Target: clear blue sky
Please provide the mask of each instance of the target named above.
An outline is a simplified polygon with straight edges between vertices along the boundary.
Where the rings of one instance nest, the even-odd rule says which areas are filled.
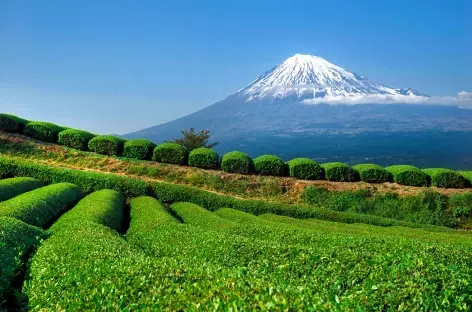
[[[74,1],[52,0],[44,1],[0,0],[0,111],[13,113],[35,120],[45,120],[101,133],[125,133],[172,120],[214,103],[246,85],[268,69],[296,53],[319,55],[331,62],[367,77],[376,82],[395,87],[411,87],[431,95],[453,95],[460,91],[472,91],[472,1],[468,0],[314,1],[239,0],[215,1],[144,0],[138,1],[81,0]]]

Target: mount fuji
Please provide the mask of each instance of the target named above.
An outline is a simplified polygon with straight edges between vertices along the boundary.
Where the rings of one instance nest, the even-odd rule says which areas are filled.
[[[455,167],[463,163],[458,158],[472,154],[472,148],[457,149],[457,141],[472,146],[472,110],[433,101],[431,97],[410,88],[394,88],[373,82],[361,75],[348,71],[317,56],[296,54],[263,74],[251,83],[225,99],[194,113],[167,123],[124,135],[125,138],[145,138],[158,142],[179,137],[181,130],[190,128],[211,130],[213,140],[221,141],[216,150],[223,152],[235,149],[242,150],[253,156],[266,153],[273,153],[285,158],[305,156],[321,160],[342,160],[348,162],[358,162],[366,158],[376,159],[378,163],[387,163],[401,152],[403,162],[419,165],[429,161],[432,153],[436,153],[434,165],[446,164]],[[440,156],[446,151],[456,153],[451,161],[451,155]],[[472,159],[464,162],[472,169]],[[419,160],[419,154],[424,154],[425,161]]]

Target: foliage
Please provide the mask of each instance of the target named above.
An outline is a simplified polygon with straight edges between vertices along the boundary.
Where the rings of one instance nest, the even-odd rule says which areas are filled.
[[[156,146],[156,144],[148,140],[142,139],[136,139],[132,140],[129,140],[124,143],[124,149],[123,156],[126,157],[141,160],[151,160],[153,155],[153,151]]]
[[[332,162],[328,163],[321,164],[321,166],[324,170],[326,179],[330,181],[352,182],[359,180],[359,174],[349,166],[347,164],[340,162]]]
[[[395,165],[384,168],[393,176],[393,182],[403,185],[414,186],[426,186],[428,182],[428,176],[418,168],[410,165]]]
[[[458,173],[460,174],[468,181],[467,186],[472,186],[472,171],[459,171]]]
[[[429,168],[421,170],[431,178],[431,185],[434,186],[444,188],[463,188],[467,185],[467,181],[465,177],[458,173],[454,171],[449,169],[439,168]]]
[[[300,220],[271,215],[256,217],[229,209],[222,209],[212,214],[196,206],[183,203],[171,206],[173,211],[184,223],[177,223],[171,219],[149,226],[149,218],[137,219],[132,228],[150,237],[138,247],[123,239],[114,231],[94,222],[80,222],[57,231],[43,243],[31,262],[30,276],[24,288],[29,298],[29,309],[88,311],[152,310],[156,311],[177,310],[229,310],[237,308],[242,311],[260,310],[369,311],[468,311],[470,302],[470,255],[471,239],[467,234],[447,233],[401,228],[380,228],[363,225],[351,225],[313,220]]]
[[[159,145],[155,147],[152,160],[162,163],[181,165],[187,164],[188,157],[188,153],[186,149],[181,145],[174,143],[169,142],[165,143]]]
[[[210,139],[211,135],[209,130],[203,130],[196,132],[194,128],[190,128],[182,131],[183,137],[174,140],[173,142],[178,144],[184,147],[189,153],[193,150],[199,148],[212,148],[216,146],[220,142],[216,142],[209,144],[208,141]]]
[[[95,135],[86,131],[79,130],[75,129],[68,129],[63,131],[58,134],[58,143],[65,146],[79,150],[83,151],[88,150],[88,145],[89,141],[95,137]]]
[[[7,132],[16,133],[23,133],[26,125],[30,122],[29,121],[19,117],[13,115],[0,113],[0,130]]]
[[[460,218],[461,221],[468,218],[472,218],[472,192],[468,192],[461,194],[454,194],[450,196],[448,201],[449,207],[454,217]]]
[[[308,158],[298,158],[288,161],[287,163],[289,170],[289,175],[298,179],[309,180],[320,180],[324,179],[324,173],[322,167],[314,161]]]
[[[358,172],[361,180],[365,182],[372,183],[382,183],[391,181],[391,177],[390,173],[380,166],[375,164],[361,164],[351,167]]]
[[[189,166],[191,166],[206,169],[218,169],[220,164],[219,161],[219,155],[213,150],[209,148],[196,148],[191,151],[189,155],[188,162]]]
[[[287,166],[279,157],[272,155],[263,155],[254,159],[255,172],[262,175],[282,176],[286,175],[287,171]]]
[[[33,138],[44,142],[53,143],[58,143],[58,137],[59,133],[67,129],[67,128],[51,123],[47,122],[29,122],[25,127],[24,133],[29,136]]]
[[[237,151],[227,152],[222,158],[221,163],[221,169],[226,172],[232,173],[247,174],[252,173],[254,169],[254,165],[252,159],[245,153]]]
[[[7,200],[26,192],[31,191],[40,187],[44,185],[40,182],[32,178],[24,177],[16,177],[18,178],[13,178],[2,180],[0,180],[0,202]]]
[[[44,227],[56,217],[76,203],[83,195],[83,191],[71,183],[60,183],[49,185],[17,196],[6,201],[0,202],[0,216],[12,217],[34,226]]]
[[[90,172],[53,167],[0,157],[0,176],[27,176],[35,178],[46,184],[62,182],[76,183],[86,194],[101,189],[115,189],[127,197],[132,197],[146,195],[151,195],[158,198],[162,203],[189,202],[202,206],[211,212],[225,206],[257,215],[265,213],[271,213],[300,218],[314,218],[339,222],[352,223],[365,223],[383,226],[400,225],[416,227],[424,225],[406,224],[395,220],[382,218],[375,216],[352,213],[342,213],[321,208],[299,206],[259,200],[245,200],[206,191],[194,187],[161,182],[149,183],[142,180],[113,174]]]
[[[11,303],[15,298],[14,291],[11,287],[15,278],[17,277],[24,263],[24,258],[31,249],[38,244],[40,239],[46,237],[46,233],[39,228],[27,224],[14,218],[0,217],[0,304],[0,310],[8,311],[13,308]]]
[[[120,231],[123,227],[122,223],[124,219],[123,216],[123,212],[125,208],[125,199],[122,194],[116,191],[107,189],[103,189],[92,193],[81,200],[69,211],[62,215],[58,221],[52,226],[51,231],[53,231],[57,228],[63,228],[79,220],[82,221],[92,222],[106,226],[118,231]]]
[[[113,156],[118,156],[122,154],[124,146],[126,140],[118,137],[107,135],[103,135],[95,137],[89,141],[88,145],[88,149],[99,154]]]

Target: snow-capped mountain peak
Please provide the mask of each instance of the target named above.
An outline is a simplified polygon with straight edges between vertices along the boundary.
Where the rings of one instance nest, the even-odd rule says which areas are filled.
[[[255,99],[268,98],[283,98],[296,96],[298,100],[302,100],[314,98],[335,97],[357,97],[365,95],[377,95],[401,97],[406,96],[410,97],[415,96],[426,96],[412,89],[396,89],[371,82],[366,78],[353,72],[350,72],[318,56],[298,54],[294,55],[265,73],[245,88],[241,89],[238,93],[246,97],[248,101]]]

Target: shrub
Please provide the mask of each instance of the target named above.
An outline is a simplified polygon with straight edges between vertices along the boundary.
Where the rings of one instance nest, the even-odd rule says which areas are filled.
[[[263,155],[254,159],[254,166],[256,173],[263,175],[282,176],[286,174],[287,170],[287,166],[279,157],[272,155]]]
[[[0,114],[0,130],[7,132],[16,133],[23,133],[27,124],[29,123],[29,121],[13,115],[7,114]]]
[[[188,154],[185,148],[181,145],[174,143],[169,142],[165,143],[156,146],[153,152],[153,160],[162,163],[181,165],[187,164]]]
[[[465,177],[458,173],[454,171],[449,169],[439,168],[429,168],[421,170],[431,178],[431,185],[442,188],[463,188],[467,185],[467,181]]]
[[[428,177],[426,174],[416,167],[408,165],[395,165],[384,168],[393,176],[393,181],[397,183],[402,185],[415,186],[426,186],[428,182]]]
[[[232,173],[247,174],[253,172],[254,166],[252,159],[246,154],[242,152],[236,151],[232,151],[234,152],[229,152],[225,154],[222,158],[221,165],[221,169],[226,172]]]
[[[309,180],[320,180],[324,179],[324,175],[323,170],[316,162],[310,159],[306,158],[297,158],[289,161],[287,163],[289,170],[289,175],[298,179]]]
[[[313,207],[301,206],[255,200],[245,200],[206,191],[193,187],[162,182],[148,183],[142,180],[113,174],[84,171],[53,167],[37,164],[33,164],[27,161],[6,158],[0,156],[0,176],[28,176],[36,178],[44,183],[69,182],[77,185],[87,193],[102,189],[113,189],[122,193],[127,197],[150,195],[158,198],[162,203],[190,202],[201,206],[211,211],[224,207],[236,209],[257,215],[270,213],[300,218],[314,218],[324,220],[348,223],[364,223],[382,226],[400,225],[414,227],[421,227],[425,225],[410,224],[395,220],[382,218],[375,216],[350,213],[341,213]]]
[[[10,199],[21,194],[38,188],[44,185],[41,182],[35,179],[26,177],[19,177],[15,178],[0,180],[0,202]]]
[[[10,287],[13,281],[18,274],[24,262],[24,257],[31,249],[37,245],[41,239],[46,237],[46,232],[40,229],[13,218],[4,217],[0,217],[0,302],[0,311],[8,311],[8,309],[4,310],[2,304],[9,299],[14,298],[14,292]]]
[[[124,144],[123,156],[129,158],[141,160],[151,160],[153,155],[153,151],[156,146],[156,144],[148,140],[144,139],[134,139],[132,140],[127,140]]]
[[[111,228],[115,230],[120,231],[123,227],[122,223],[125,206],[125,199],[122,194],[116,191],[107,189],[103,189],[92,193],[79,201],[71,210],[67,212],[52,226],[51,231],[57,228],[62,228],[68,225],[72,225],[80,221],[85,221],[100,224]]]
[[[20,195],[6,201],[0,203],[0,216],[12,217],[34,226],[44,227],[56,217],[76,203],[79,199],[83,197],[83,193],[81,189],[74,185],[69,183],[59,183],[40,188]]]
[[[88,145],[88,149],[99,154],[113,156],[118,156],[122,154],[125,141],[124,139],[118,137],[107,135],[103,135],[95,137],[89,141]]]
[[[472,186],[472,171],[459,171],[459,175],[460,174],[468,181],[467,185],[470,186]]]
[[[359,177],[357,171],[353,170],[351,167],[344,163],[340,162],[333,162],[329,163],[325,163],[320,165],[324,170],[326,179],[330,181],[351,182],[359,180]]]
[[[454,217],[458,219],[459,224],[463,223],[466,220],[472,218],[472,192],[461,194],[453,194],[449,197],[448,201],[448,205],[451,212]]]
[[[88,142],[95,137],[95,135],[86,131],[79,130],[75,129],[68,129],[59,133],[58,138],[58,143],[65,146],[79,150],[83,151],[88,150]]]
[[[51,123],[47,122],[29,122],[25,127],[25,134],[35,139],[45,142],[54,143],[58,143],[58,137],[59,133],[67,129],[67,128]]]
[[[361,164],[351,167],[357,171],[362,181],[370,183],[382,183],[391,181],[391,177],[390,173],[386,171],[383,167],[375,164]]]
[[[191,166],[206,169],[219,169],[219,156],[214,150],[207,148],[198,148],[191,151],[189,155],[188,164]]]

